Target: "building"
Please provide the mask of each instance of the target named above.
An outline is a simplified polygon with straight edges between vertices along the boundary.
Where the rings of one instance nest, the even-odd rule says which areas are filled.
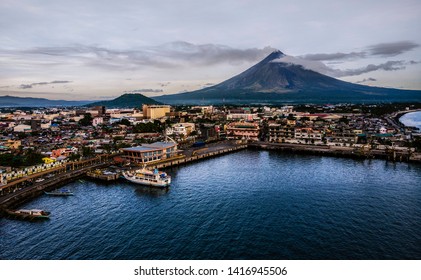
[[[128,148],[123,148],[122,150],[124,154],[123,157],[128,160],[132,162],[139,163],[145,163],[157,161],[170,158],[178,155],[177,147],[177,143],[169,142],[157,142],[150,144],[144,144],[140,146]]]
[[[295,128],[292,126],[284,125],[273,123],[274,124],[269,124],[269,141],[272,142],[287,142],[287,140],[293,139],[295,136]]]
[[[229,120],[241,120],[250,121],[257,120],[261,119],[256,115],[258,114],[244,113],[231,113],[227,115],[226,119]]]
[[[94,119],[93,117],[92,124],[94,127],[95,127],[99,125],[104,123],[104,121],[102,117],[95,117]]]
[[[143,110],[143,117],[149,119],[155,119],[165,117],[167,113],[170,113],[170,106],[168,105],[148,105],[144,104],[142,108]]]
[[[323,136],[323,132],[317,129],[314,129],[310,127],[305,127],[307,128],[296,128],[295,131],[295,139],[300,143],[309,143],[313,144],[322,142]]]
[[[31,126],[29,125],[19,124],[21,125],[18,125],[13,128],[14,132],[32,132]]]
[[[194,130],[195,132],[195,124],[193,123],[177,123],[179,124],[174,124],[172,128],[173,132],[174,135],[180,136],[182,135],[186,137],[190,135]]]
[[[258,141],[258,138],[260,130],[259,124],[255,122],[234,122],[227,125],[227,138],[230,139],[246,139]]]

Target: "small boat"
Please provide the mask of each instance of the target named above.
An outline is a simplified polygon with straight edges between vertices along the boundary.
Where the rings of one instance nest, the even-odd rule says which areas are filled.
[[[40,178],[38,179],[36,179],[35,182],[38,182],[36,183],[44,181],[46,179]]]
[[[126,171],[122,173],[123,177],[129,181],[134,183],[148,186],[164,188],[169,186],[171,182],[171,178],[166,172],[160,171],[157,168],[152,171],[147,169],[143,167],[144,168],[132,171]]]
[[[48,192],[44,191],[45,194],[55,196],[70,196],[75,195],[70,190],[66,189],[62,189],[60,190],[54,190],[50,192]]]
[[[49,218],[49,216],[50,212],[45,211],[37,209],[25,210],[27,209],[21,209],[13,212],[13,213],[16,217],[34,219],[40,219]]]

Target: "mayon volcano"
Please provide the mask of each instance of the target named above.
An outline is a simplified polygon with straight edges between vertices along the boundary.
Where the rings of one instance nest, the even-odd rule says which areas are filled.
[[[191,92],[153,97],[156,101],[172,104],[257,104],[306,103],[373,103],[396,102],[421,102],[421,91],[374,87],[350,83],[330,77],[312,70],[300,63],[299,59],[293,59],[279,51],[274,51],[260,62],[240,74],[214,86]]]

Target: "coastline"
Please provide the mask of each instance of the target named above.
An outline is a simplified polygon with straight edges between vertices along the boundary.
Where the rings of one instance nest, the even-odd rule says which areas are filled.
[[[413,128],[412,126],[408,126],[401,122],[400,118],[407,114],[412,113],[421,112],[421,109],[416,109],[414,110],[402,111],[394,113],[393,119],[398,125],[402,127],[406,127]]]

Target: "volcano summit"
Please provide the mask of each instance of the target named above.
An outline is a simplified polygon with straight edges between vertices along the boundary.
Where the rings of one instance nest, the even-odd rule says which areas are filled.
[[[154,99],[164,103],[175,104],[252,104],[259,103],[269,104],[292,103],[374,103],[397,102],[421,102],[421,91],[374,87],[350,83],[327,76],[309,69],[292,59],[278,50],[273,52],[260,62],[240,74],[214,86],[191,92],[154,97]]]

